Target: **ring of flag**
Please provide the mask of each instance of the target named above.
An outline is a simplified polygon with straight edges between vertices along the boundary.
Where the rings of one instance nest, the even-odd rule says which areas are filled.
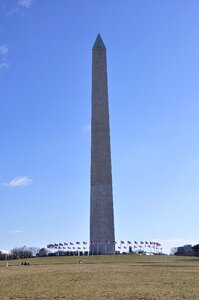
[[[90,246],[94,246],[98,247],[112,245],[116,245],[116,251],[122,252],[122,251],[126,252],[127,249],[134,249],[134,252],[139,251],[147,252],[148,251],[152,252],[152,249],[158,253],[163,249],[159,247],[161,247],[161,243],[152,241],[134,241],[128,240],[126,241],[123,240],[119,241],[111,241],[95,242],[91,241],[89,242],[85,241],[81,242],[80,241],[72,242],[67,242],[51,243],[47,245],[47,248],[51,250],[66,251],[80,251],[84,252],[90,250]]]

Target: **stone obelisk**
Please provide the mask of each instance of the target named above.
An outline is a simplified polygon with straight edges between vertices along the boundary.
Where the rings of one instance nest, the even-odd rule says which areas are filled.
[[[115,248],[114,239],[115,241],[114,226],[113,199],[112,186],[111,154],[110,143],[109,109],[108,100],[107,66],[106,57],[106,48],[100,35],[98,34],[92,50],[92,107],[91,142],[91,188],[90,211],[90,250],[91,254],[115,254]]]

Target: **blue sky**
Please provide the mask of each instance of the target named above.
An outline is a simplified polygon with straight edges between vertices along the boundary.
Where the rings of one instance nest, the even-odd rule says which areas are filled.
[[[116,240],[160,241],[165,252],[172,247],[189,243],[198,243],[199,212],[199,88],[199,34],[199,4],[197,0],[139,1],[127,0],[123,1],[115,0],[70,0],[0,0],[0,198],[1,206],[0,229],[0,249],[11,249],[16,246],[24,245],[41,247],[53,242],[80,241],[89,239],[90,155],[91,80],[91,48],[99,31],[107,47],[111,133],[114,203]]]

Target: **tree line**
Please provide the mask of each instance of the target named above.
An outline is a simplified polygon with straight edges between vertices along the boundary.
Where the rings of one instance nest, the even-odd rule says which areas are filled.
[[[40,248],[42,249],[35,247],[31,247],[23,246],[21,247],[16,247],[11,250],[8,254],[2,253],[0,250],[0,260],[5,260],[20,259],[24,259],[31,258],[36,256],[41,257],[47,256],[49,252],[48,249],[44,248]]]

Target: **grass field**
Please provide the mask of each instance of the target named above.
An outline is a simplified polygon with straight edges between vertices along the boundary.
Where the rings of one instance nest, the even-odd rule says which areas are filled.
[[[97,256],[81,257],[83,264],[78,264],[80,257],[66,257],[34,258],[29,260],[31,266],[21,266],[21,260],[9,261],[9,267],[5,267],[5,262],[0,261],[0,300],[35,299],[35,300],[68,299],[143,299],[147,300],[154,299],[187,299],[192,300],[199,299],[199,259],[195,258],[187,257],[147,256],[120,255],[116,256]]]

